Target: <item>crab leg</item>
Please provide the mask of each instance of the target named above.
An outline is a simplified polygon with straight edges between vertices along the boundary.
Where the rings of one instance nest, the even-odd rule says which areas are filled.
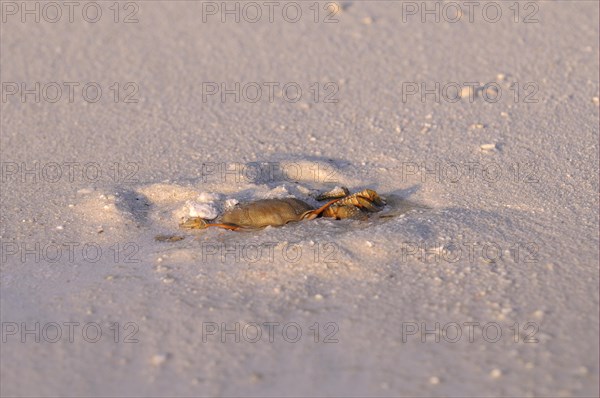
[[[373,202],[372,202],[365,198],[360,196],[355,198],[356,202],[355,205],[359,207],[364,208],[371,212],[376,212],[380,210],[378,206],[373,205]]]
[[[322,206],[317,209],[311,211],[306,214],[305,219],[310,220],[311,220],[317,217],[328,208],[333,204],[337,202],[342,199],[335,199],[328,202]]]

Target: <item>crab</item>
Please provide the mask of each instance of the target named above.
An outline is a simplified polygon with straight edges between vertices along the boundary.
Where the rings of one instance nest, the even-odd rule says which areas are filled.
[[[365,217],[367,212],[376,212],[382,209],[386,202],[374,191],[369,189],[350,195],[347,189],[343,188],[340,190],[335,190],[318,196],[316,200],[334,199],[315,209],[305,202],[295,198],[273,199],[264,199],[240,205],[224,213],[219,223],[210,223],[199,217],[193,217],[182,223],[180,227],[190,229],[202,229],[210,227],[218,227],[231,230],[243,230],[263,228],[269,226],[282,226],[291,222],[298,222],[304,220],[312,220],[320,216],[328,217],[337,219],[350,218],[360,219]]]

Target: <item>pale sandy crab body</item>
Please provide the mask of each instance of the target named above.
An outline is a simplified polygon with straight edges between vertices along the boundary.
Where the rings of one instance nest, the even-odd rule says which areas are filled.
[[[265,199],[240,205],[227,212],[222,216],[221,221],[223,224],[236,225],[245,228],[260,228],[268,226],[281,226],[291,222],[299,221],[310,217],[310,213],[314,210],[310,205],[296,198],[286,198],[284,199]]]
[[[263,228],[269,226],[282,226],[288,223],[314,219],[320,216],[338,219],[349,218],[366,218],[367,213],[380,211],[386,203],[375,191],[367,189],[349,196],[345,188],[342,193],[320,195],[317,199],[322,200],[338,197],[315,209],[305,202],[295,198],[271,199],[263,199],[239,205],[225,212],[218,223],[210,223],[198,217],[191,218],[180,225],[182,228],[201,229],[214,226],[232,230]]]

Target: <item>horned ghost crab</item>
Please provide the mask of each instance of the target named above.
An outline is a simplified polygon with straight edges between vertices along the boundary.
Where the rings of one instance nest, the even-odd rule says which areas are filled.
[[[318,217],[326,217],[338,219],[365,219],[369,213],[381,211],[386,203],[374,190],[366,189],[350,195],[347,188],[338,188],[320,195],[316,199],[320,201],[329,200],[323,205],[315,209],[304,201],[294,198],[272,199],[264,199],[237,205],[223,214],[220,218],[219,222],[213,223],[199,217],[193,217],[180,224],[180,228],[193,229],[203,229],[211,227],[217,227],[232,230],[247,230],[263,228],[269,226],[282,226],[288,223],[314,219]]]

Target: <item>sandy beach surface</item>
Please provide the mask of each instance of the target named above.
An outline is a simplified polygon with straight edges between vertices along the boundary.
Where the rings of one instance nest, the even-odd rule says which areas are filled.
[[[598,396],[599,372],[599,176],[599,4],[595,1],[451,2],[447,1],[247,2],[155,1],[3,2],[0,35],[1,125],[1,396]],[[179,222],[193,215],[216,216],[237,202],[293,196],[317,207],[316,194],[336,187],[377,190],[388,205],[365,221],[320,219],[249,232],[179,229]]]

